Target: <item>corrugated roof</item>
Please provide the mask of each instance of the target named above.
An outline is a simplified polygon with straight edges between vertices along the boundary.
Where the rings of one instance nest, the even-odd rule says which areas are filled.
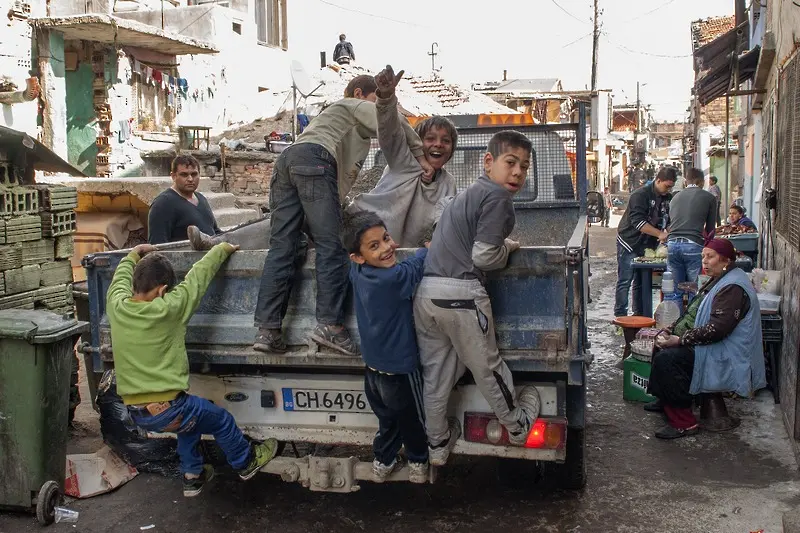
[[[695,21],[691,25],[693,48],[695,50],[705,45],[734,28],[735,22],[735,15],[719,17],[712,17]]]

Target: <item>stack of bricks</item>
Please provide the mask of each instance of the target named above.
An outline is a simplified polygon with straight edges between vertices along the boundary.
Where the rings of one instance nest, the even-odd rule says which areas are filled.
[[[72,235],[76,229],[77,190],[72,187],[38,185],[24,186],[13,182],[14,178],[7,175],[0,187],[0,309],[43,309],[59,314],[74,314],[74,304],[72,293],[72,273],[71,260],[74,248]]]
[[[95,50],[92,55],[93,83],[92,87],[93,93],[93,102],[97,120],[96,124],[97,130],[96,144],[97,152],[95,160],[95,176],[100,177],[111,177],[111,150],[110,141],[111,133],[110,128],[112,117],[105,75],[105,53],[101,50]]]
[[[277,154],[258,152],[229,152],[226,159],[225,177],[228,185],[227,192],[243,196],[268,194],[270,182]],[[205,175],[211,179],[211,192],[223,192],[223,174],[220,168],[214,165],[206,165],[203,170]]]

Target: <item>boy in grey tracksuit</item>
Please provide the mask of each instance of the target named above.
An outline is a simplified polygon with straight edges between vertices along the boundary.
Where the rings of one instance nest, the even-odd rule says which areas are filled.
[[[434,233],[425,265],[424,277],[414,298],[414,315],[423,374],[423,394],[431,465],[443,466],[461,431],[456,422],[448,423],[446,416],[450,392],[466,368],[470,370],[481,393],[507,430],[510,444],[524,445],[529,431],[539,412],[539,399],[535,387],[525,387],[516,399],[511,372],[500,356],[496,342],[491,303],[485,288],[485,272],[505,268],[510,253],[518,249],[520,244],[507,239],[516,224],[512,196],[524,187],[533,144],[523,135],[514,131],[503,131],[492,136],[484,160],[485,174],[453,200],[444,210]]]

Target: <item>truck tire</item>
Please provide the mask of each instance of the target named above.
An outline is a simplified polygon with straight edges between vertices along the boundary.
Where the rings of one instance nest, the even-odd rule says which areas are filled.
[[[585,453],[586,449],[585,436],[585,428],[568,428],[567,432],[566,455],[566,461],[562,464],[550,464],[548,475],[557,483],[560,488],[571,490],[580,490],[584,488],[587,478],[587,474]]]

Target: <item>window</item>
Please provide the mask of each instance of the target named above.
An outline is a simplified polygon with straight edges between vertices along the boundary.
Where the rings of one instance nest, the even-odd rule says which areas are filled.
[[[780,76],[779,87],[779,97],[777,108],[776,153],[777,153],[775,173],[776,177],[778,205],[777,210],[777,231],[796,249],[800,249],[800,90],[797,85],[800,81],[800,55],[796,54],[787,64]]]
[[[288,49],[287,14],[286,0],[256,0],[255,7],[255,20],[257,28],[257,39],[260,44]]]

